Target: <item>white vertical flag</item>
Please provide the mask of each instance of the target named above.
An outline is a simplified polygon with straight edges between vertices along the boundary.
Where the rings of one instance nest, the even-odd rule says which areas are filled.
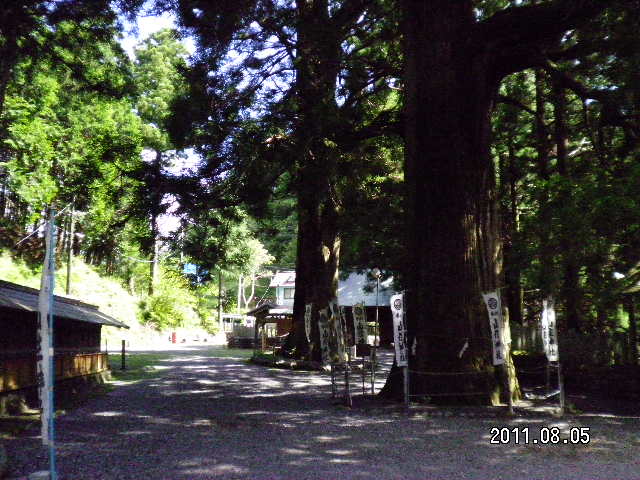
[[[488,312],[491,331],[491,338],[493,354],[493,365],[500,365],[505,363],[505,347],[502,330],[503,320],[501,304],[499,293],[496,291],[482,294]]]
[[[544,351],[549,361],[558,361],[559,356],[558,353],[557,332],[555,311],[553,298],[549,297],[548,299],[543,300],[543,309],[541,319],[541,329]]]
[[[305,330],[307,341],[310,342],[311,340],[311,324],[312,308],[312,304],[310,303],[305,305],[305,312],[304,316],[305,322]]]
[[[407,337],[406,328],[406,324],[404,316],[403,294],[393,295],[390,300],[391,312],[392,312],[394,336],[394,341],[396,360],[397,366],[408,366]]]
[[[343,330],[342,326],[341,313],[337,298],[335,298],[329,303],[330,315],[330,319],[332,346],[331,352],[332,361],[339,363],[345,362],[345,346]]]
[[[353,305],[354,333],[355,331],[355,344],[368,344],[368,327],[366,321],[366,314],[364,301]]]
[[[328,321],[328,312],[327,308],[319,310],[318,315],[318,324],[320,336],[320,343],[322,365],[326,365],[330,363],[330,352],[329,337],[330,335]]]
[[[41,405],[41,433],[43,445],[48,445],[50,440],[49,435],[49,425],[53,414],[51,402],[53,387],[53,381],[51,368],[53,353],[51,338],[51,319],[52,313],[50,309],[54,286],[54,281],[52,269],[52,255],[54,254],[55,226],[52,220],[47,223],[45,233],[45,244],[46,248],[39,297],[39,316],[38,320],[39,328],[39,348],[37,358],[37,375],[39,396]]]

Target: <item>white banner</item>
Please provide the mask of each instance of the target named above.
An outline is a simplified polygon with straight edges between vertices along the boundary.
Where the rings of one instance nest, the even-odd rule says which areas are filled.
[[[320,337],[321,360],[323,365],[329,364],[331,359],[330,356],[330,334],[328,322],[328,313],[327,308],[318,311],[318,324]]]
[[[390,305],[393,319],[394,341],[396,362],[397,366],[408,366],[407,335],[406,328],[406,324],[404,316],[404,309],[403,294],[390,296]]]
[[[305,330],[307,341],[310,342],[311,340],[311,328],[312,308],[312,304],[310,303],[305,305],[305,312],[304,316],[305,324]]]
[[[43,445],[49,445],[49,426],[52,416],[52,406],[50,402],[53,390],[51,366],[53,352],[51,346],[50,318],[52,314],[50,310],[50,302],[54,287],[54,281],[51,269],[52,260],[51,255],[55,247],[54,243],[55,228],[53,222],[49,221],[46,226],[45,237],[46,248],[39,297],[39,314],[38,323],[39,349],[37,353],[37,375],[38,389],[41,407],[41,433]]]
[[[558,361],[559,356],[558,351],[557,335],[556,318],[554,304],[554,300],[550,297],[543,301],[543,309],[541,317],[541,332],[544,350],[545,353],[549,361]]]
[[[345,346],[344,337],[340,312],[338,305],[337,299],[335,299],[329,304],[330,318],[329,316],[330,338],[330,353],[332,362],[337,363],[343,363],[345,360]]]
[[[493,365],[500,365],[505,363],[505,347],[502,330],[503,322],[501,303],[498,291],[482,294],[488,313],[491,332],[491,337],[493,353]]]
[[[368,326],[366,322],[366,312],[364,302],[362,302],[353,305],[352,309],[354,322],[355,342],[357,344],[368,344]]]

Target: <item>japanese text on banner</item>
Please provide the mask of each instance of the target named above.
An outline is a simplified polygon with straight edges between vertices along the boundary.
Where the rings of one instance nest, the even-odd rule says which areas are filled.
[[[404,316],[404,309],[403,294],[393,295],[390,300],[391,312],[392,312],[394,335],[394,340],[396,359],[397,366],[408,366],[407,335],[406,328],[406,324]]]
[[[558,350],[556,320],[554,302],[552,298],[549,298],[543,301],[543,309],[541,319],[541,331],[544,351],[549,361],[553,362],[559,359]]]
[[[366,321],[366,313],[365,309],[364,302],[353,304],[353,314],[354,322],[355,340],[356,344],[368,344],[368,327]]]
[[[487,293],[482,295],[488,311],[491,334],[491,338],[493,355],[493,365],[500,365],[505,363],[505,347],[502,330],[503,322],[501,303],[498,291]]]

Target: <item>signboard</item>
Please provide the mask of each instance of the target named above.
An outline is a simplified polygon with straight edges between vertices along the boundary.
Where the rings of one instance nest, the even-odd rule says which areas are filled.
[[[320,344],[322,364],[325,365],[330,363],[330,334],[328,322],[328,313],[327,308],[318,311],[318,324],[320,336]]]
[[[541,331],[544,351],[549,361],[553,362],[559,360],[557,337],[556,318],[554,304],[554,300],[550,297],[543,301],[543,309],[541,317]]]
[[[353,304],[354,331],[355,333],[355,344],[368,344],[368,327],[366,321],[366,313],[365,309],[364,302]]]
[[[307,341],[310,342],[311,340],[311,328],[312,308],[312,304],[310,303],[305,305],[305,312],[304,316],[305,324],[305,330]]]
[[[187,263],[183,265],[183,273],[185,274],[196,275],[197,273],[197,267],[195,264]]]
[[[491,332],[491,336],[493,355],[493,365],[502,365],[505,361],[505,343],[504,345],[502,330],[503,320],[501,303],[498,291],[494,292],[490,292],[482,295],[487,308]]]
[[[395,356],[397,366],[408,366],[407,336],[406,327],[406,323],[404,313],[404,309],[403,294],[393,295],[390,300],[390,304],[393,321]]]

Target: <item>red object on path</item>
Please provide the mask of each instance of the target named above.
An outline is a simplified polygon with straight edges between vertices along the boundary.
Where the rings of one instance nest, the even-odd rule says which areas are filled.
[[[176,332],[172,332],[171,337],[171,341],[174,345],[177,341],[177,337]]]

